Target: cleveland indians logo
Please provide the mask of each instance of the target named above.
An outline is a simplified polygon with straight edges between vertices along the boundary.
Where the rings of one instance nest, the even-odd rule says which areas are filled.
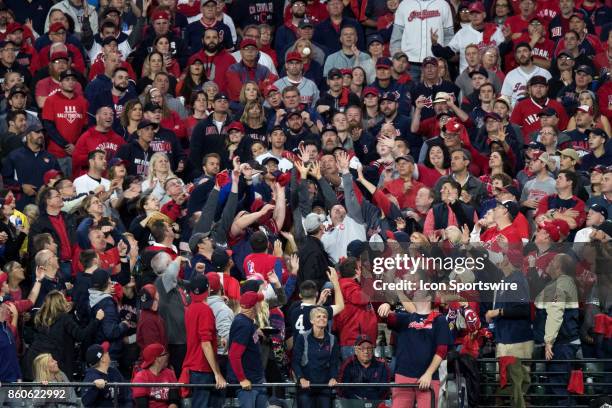
[[[421,11],[412,11],[408,17],[408,22],[410,22],[416,18],[421,19],[419,20],[424,20],[429,18],[440,17],[440,13],[439,10],[423,10]]]

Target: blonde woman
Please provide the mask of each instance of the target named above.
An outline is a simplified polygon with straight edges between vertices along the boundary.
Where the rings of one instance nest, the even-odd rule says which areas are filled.
[[[28,379],[33,378],[31,370],[34,359],[39,355],[45,353],[50,353],[57,362],[61,371],[71,379],[74,368],[75,357],[74,352],[76,342],[88,341],[98,329],[101,321],[104,317],[104,313],[101,309],[90,320],[85,328],[80,327],[70,312],[71,306],[66,300],[62,292],[54,290],[47,294],[41,307],[34,320],[35,333],[33,341],[26,355],[26,361],[24,373],[24,378]]]
[[[61,371],[57,362],[50,353],[44,353],[39,355],[34,359],[33,364],[34,381],[44,383],[54,383],[69,382],[69,380],[65,373]],[[73,387],[65,387],[58,388],[54,387],[47,390],[59,391],[62,392],[61,403],[43,402],[33,402],[33,407],[59,408],[79,406],[78,398]]]
[[[151,194],[163,205],[170,200],[170,197],[166,195],[164,185],[167,179],[177,177],[172,171],[170,162],[168,156],[162,152],[156,152],[151,158],[149,169],[149,174],[146,180],[142,184],[142,190],[144,195]]]
[[[244,110],[247,103],[252,102],[262,103],[264,99],[262,94],[256,82],[252,81],[248,81],[243,84],[240,93],[239,98],[239,102],[230,102],[230,109],[233,113],[234,117],[239,117],[243,115]]]

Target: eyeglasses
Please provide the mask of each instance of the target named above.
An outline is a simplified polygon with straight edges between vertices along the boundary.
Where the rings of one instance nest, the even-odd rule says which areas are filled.
[[[356,349],[362,352],[372,352],[374,348],[375,347],[369,346],[363,346],[359,347],[356,347]]]

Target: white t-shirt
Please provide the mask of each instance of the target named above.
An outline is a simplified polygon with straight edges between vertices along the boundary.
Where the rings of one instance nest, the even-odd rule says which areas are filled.
[[[530,73],[525,72],[522,67],[518,67],[510,71],[506,76],[501,89],[501,94],[510,98],[513,106],[515,105],[518,100],[526,96],[527,90],[527,83],[533,76],[542,76],[549,80],[552,78],[551,74],[547,70],[540,67],[534,66],[535,69]]]
[[[465,50],[468,45],[475,44],[480,48],[488,46],[497,46],[504,42],[504,37],[499,26],[486,45],[483,41],[483,33],[476,30],[469,24],[459,30],[452,38],[448,45],[453,51],[460,53],[460,68],[459,72],[463,72],[468,66],[465,56]]]
[[[453,21],[451,9],[447,2],[443,0],[404,0],[400,4],[395,14],[394,24],[404,28],[401,43],[401,50],[406,53],[410,62],[416,62],[421,63],[426,57],[433,56],[431,40],[431,30],[437,31],[441,44],[444,38],[444,29],[453,29]]]
[[[110,187],[110,182],[108,179],[102,178],[99,180],[94,179],[87,174],[84,174],[74,180],[73,184],[76,190],[77,194],[93,192],[100,185],[104,186],[105,191],[108,191]]]

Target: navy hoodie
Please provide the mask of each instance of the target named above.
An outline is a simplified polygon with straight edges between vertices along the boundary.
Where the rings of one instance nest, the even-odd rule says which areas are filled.
[[[292,367],[297,378],[304,378],[308,380],[312,383],[321,384],[327,384],[331,378],[337,379],[340,363],[340,348],[337,340],[334,341],[333,348],[331,344],[331,334],[326,331],[323,339],[316,339],[310,330],[306,336],[308,343],[308,363],[304,366],[301,365],[305,347],[304,335],[299,335],[294,338],[295,343],[293,352],[292,363]]]
[[[103,389],[92,386],[83,388],[81,400],[85,407],[114,407],[114,393],[118,391],[118,398],[119,406],[131,406],[131,389],[128,387],[112,388],[107,386]],[[108,373],[104,373],[92,367],[86,370],[84,380],[82,381],[91,383],[95,380],[102,379],[108,382],[126,382],[117,369],[109,366]]]
[[[91,311],[90,318],[94,318],[96,313],[101,308],[104,312],[104,318],[101,325],[101,330],[97,331],[93,343],[100,344],[105,341],[110,342],[110,347],[109,352],[112,360],[116,361],[119,359],[123,345],[123,338],[129,330],[128,326],[121,322],[118,307],[111,295],[94,289],[89,289],[89,306]]]

